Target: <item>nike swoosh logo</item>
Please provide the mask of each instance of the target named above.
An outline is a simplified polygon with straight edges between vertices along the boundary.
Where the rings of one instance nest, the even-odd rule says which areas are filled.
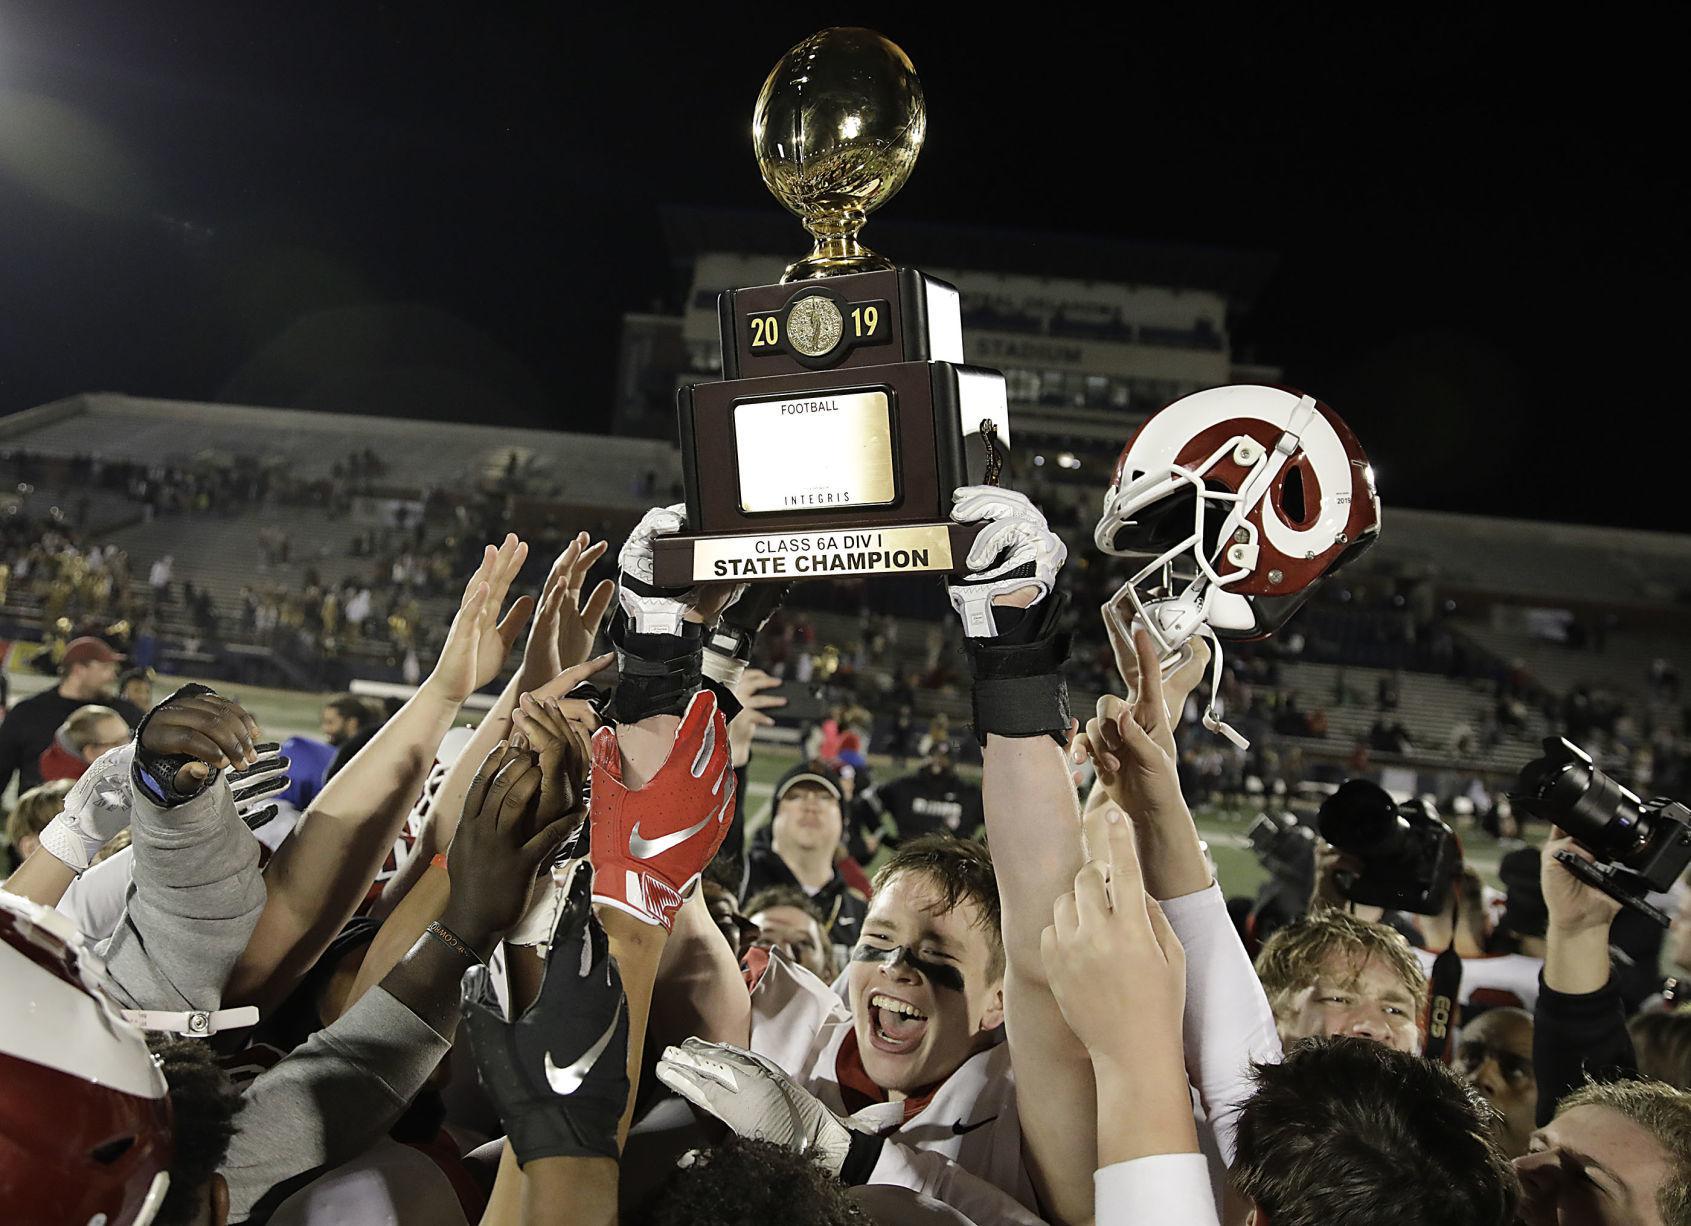
[[[620,1002],[606,1031],[580,1058],[562,1069],[556,1066],[549,1051],[545,1054],[544,1069],[548,1083],[555,1093],[564,1096],[574,1094],[610,1043],[621,1017],[622,1007]]]
[[[962,1136],[996,1120],[998,1116],[994,1116],[966,1126],[962,1120],[955,1121],[952,1126],[953,1135]]]
[[[639,832],[639,824],[634,827],[629,839],[629,849],[632,856],[637,859],[649,859],[679,845],[703,830],[715,814],[708,813],[698,822],[689,828],[650,840],[643,838]]]

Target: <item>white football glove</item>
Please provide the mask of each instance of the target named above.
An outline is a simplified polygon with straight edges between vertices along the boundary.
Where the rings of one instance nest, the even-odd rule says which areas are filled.
[[[41,847],[79,875],[87,869],[104,844],[131,824],[132,774],[135,743],[131,740],[100,755],[77,780],[66,796],[61,810],[42,831],[39,839]]]
[[[41,846],[79,875],[89,867],[104,844],[130,825],[133,794],[132,772],[135,744],[133,740],[101,754],[68,791],[61,811],[40,834]],[[261,755],[254,765],[243,770],[230,766],[223,772],[232,790],[236,812],[251,830],[263,825],[278,813],[277,806],[263,804],[268,798],[287,789],[290,759],[279,755],[277,743],[259,743],[253,749]]]
[[[1049,528],[1042,513],[1021,493],[992,486],[973,486],[955,491],[952,518],[959,523],[989,522],[972,544],[966,559],[967,574],[946,581],[951,603],[963,620],[965,634],[971,638],[994,637],[999,633],[992,606],[993,598],[1031,586],[1039,589],[1033,604],[1049,595],[1068,553],[1061,539]]]
[[[654,581],[652,540],[655,536],[676,534],[686,527],[685,503],[665,507],[654,507],[647,512],[629,535],[618,555],[619,577],[616,597],[636,633],[680,634],[684,614],[697,603],[694,588],[673,589],[656,587]]]
[[[815,1157],[830,1174],[838,1177],[849,1153],[853,1133],[866,1131],[854,1121],[837,1115],[765,1057],[731,1046],[689,1038],[680,1046],[667,1047],[655,1070],[660,1080],[679,1095],[723,1121],[738,1135],[758,1137]]]

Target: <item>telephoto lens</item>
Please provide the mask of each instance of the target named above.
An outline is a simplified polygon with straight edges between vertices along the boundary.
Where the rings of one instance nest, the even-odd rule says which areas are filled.
[[[1520,772],[1515,803],[1531,815],[1559,827],[1602,859],[1627,864],[1647,847],[1650,831],[1642,801],[1627,789],[1605,774],[1582,749],[1562,737],[1544,739],[1545,756],[1528,763]]]
[[[1650,893],[1669,890],[1691,863],[1691,809],[1664,796],[1645,802],[1603,772],[1584,751],[1562,737],[1544,739],[1544,756],[1524,766],[1512,798],[1519,810],[1559,827],[1597,857],[1594,864],[1563,848],[1554,857],[1576,877],[1666,927],[1668,915],[1646,899]]]

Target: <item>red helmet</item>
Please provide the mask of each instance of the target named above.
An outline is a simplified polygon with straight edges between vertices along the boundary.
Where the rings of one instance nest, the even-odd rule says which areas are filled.
[[[55,1226],[145,1226],[155,1217],[167,1191],[172,1157],[172,1118],[165,1079],[140,1030],[123,1019],[104,985],[102,964],[60,913],[5,892],[0,894],[0,1064],[0,1198],[8,1221]]]
[[[1380,507],[1371,467],[1355,435],[1329,406],[1291,389],[1240,384],[1210,389],[1177,400],[1149,418],[1123,450],[1095,530],[1095,544],[1106,553],[1145,561],[1110,604],[1113,612],[1125,603],[1151,634],[1165,663],[1195,634],[1235,640],[1261,639],[1281,627],[1326,577],[1373,545],[1380,529]]]

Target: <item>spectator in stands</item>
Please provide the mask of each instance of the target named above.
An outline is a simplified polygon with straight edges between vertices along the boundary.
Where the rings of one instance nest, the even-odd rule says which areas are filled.
[[[1377,719],[1370,728],[1368,744],[1373,751],[1403,755],[1412,751],[1412,743],[1408,733],[1401,721],[1395,721],[1388,725],[1383,717]]]
[[[116,711],[106,706],[91,704],[74,711],[58,729],[53,742],[38,758],[38,769],[43,781],[76,780],[104,752],[126,742],[130,736],[130,728]]]
[[[166,554],[154,561],[149,573],[149,583],[155,608],[169,603],[169,590],[173,575],[173,555]]]
[[[14,859],[7,872],[14,870],[35,851],[39,844],[40,833],[58,813],[71,784],[70,780],[58,780],[24,791],[6,821],[6,838]]]
[[[748,856],[739,896],[745,900],[774,885],[798,887],[822,912],[839,961],[856,942],[869,907],[866,895],[849,884],[836,863],[842,840],[842,789],[834,772],[814,761],[793,766],[777,782],[771,802],[774,810],[769,845],[755,843]]]
[[[139,724],[143,713],[127,700],[109,696],[121,657],[102,640],[87,636],[70,641],[59,664],[60,683],[12,706],[0,728],[0,792],[4,791],[16,774],[22,790],[40,784],[39,760],[68,716],[82,706],[99,701],[115,710],[132,729]]]

